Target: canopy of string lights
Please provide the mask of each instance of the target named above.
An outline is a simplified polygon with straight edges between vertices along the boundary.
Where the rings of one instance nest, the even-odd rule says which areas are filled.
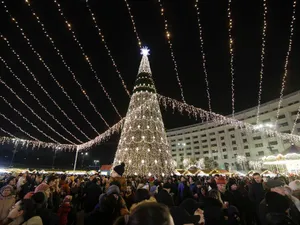
[[[33,149],[44,148],[79,151],[88,149],[108,139],[111,135],[120,131],[124,122],[140,60],[139,50],[146,44],[151,50],[150,60],[157,89],[157,99],[161,106],[171,112],[175,111],[201,121],[230,126],[249,132],[257,131],[295,142],[300,142],[300,136],[290,133],[281,133],[272,127],[260,127],[260,106],[263,101],[278,98],[277,119],[279,115],[284,94],[296,90],[299,83],[299,65],[300,51],[299,24],[296,20],[298,4],[296,0],[279,3],[263,0],[248,5],[231,0],[217,5],[205,0],[186,1],[185,3],[171,3],[160,0],[139,3],[125,0],[120,2],[86,0],[69,3],[57,0],[42,2],[26,0],[19,3],[3,0],[1,4],[1,19],[2,23],[0,37],[1,53],[0,98],[0,144],[11,144]],[[253,105],[257,106],[256,124],[248,124],[235,118],[236,111]],[[144,48],[141,53],[148,56],[149,50]],[[300,107],[295,122],[299,118]]]

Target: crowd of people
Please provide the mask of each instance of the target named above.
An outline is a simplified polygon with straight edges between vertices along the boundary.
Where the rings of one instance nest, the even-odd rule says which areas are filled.
[[[258,172],[251,177],[227,177],[219,175],[199,177],[171,176],[157,177],[143,177],[139,176],[129,177],[123,177],[125,164],[114,167],[109,177],[96,174],[91,176],[75,175],[46,175],[24,173],[20,174],[5,174],[0,182],[1,187],[0,200],[0,225],[138,225],[190,225],[195,224],[208,225],[300,225],[300,180],[280,176],[273,178],[262,178]]]

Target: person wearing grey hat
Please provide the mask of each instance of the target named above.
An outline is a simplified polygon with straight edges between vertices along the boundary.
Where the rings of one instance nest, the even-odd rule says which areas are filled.
[[[274,212],[274,207],[276,208],[274,201],[270,201],[272,200],[272,196],[276,196],[278,195],[270,194],[272,192],[277,194],[280,195],[279,198],[278,198],[279,200],[282,195],[281,199],[285,198],[288,203],[290,211],[290,215],[292,219],[296,224],[300,224],[300,213],[293,202],[286,196],[284,188],[284,183],[282,180],[278,179],[272,179],[265,183],[265,186],[268,191],[265,198],[262,201],[259,206],[259,214],[261,225],[268,225],[266,215],[270,212],[268,211],[272,209]],[[280,203],[283,204],[283,203],[284,202]]]

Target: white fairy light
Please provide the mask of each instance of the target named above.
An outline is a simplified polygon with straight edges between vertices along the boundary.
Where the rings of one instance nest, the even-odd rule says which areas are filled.
[[[278,104],[277,111],[277,115],[275,123],[275,125],[277,125],[278,119],[280,112],[281,105],[283,100],[283,95],[285,87],[286,79],[288,75],[288,66],[290,55],[292,49],[292,45],[294,32],[294,24],[296,20],[296,5],[297,1],[295,0],[293,2],[293,8],[292,19],[290,25],[290,33],[288,46],[288,50],[286,54],[284,69],[284,74],[282,80],[280,95],[280,98]]]
[[[160,8],[162,18],[163,16],[164,24],[164,28],[166,35],[169,47],[172,60],[173,61],[174,69],[176,76],[177,82],[179,86],[182,100],[185,104],[184,92],[183,94],[183,88],[179,75],[178,68],[172,45],[170,32],[168,29],[168,20],[167,20],[164,12],[165,12],[162,2],[159,0],[158,1]]]
[[[89,11],[96,29],[97,29],[99,36],[101,39],[102,43],[103,43],[108,55],[109,56],[116,71],[122,83],[123,87],[125,90],[128,96],[130,96],[130,92],[129,91],[121,74],[121,73],[118,68],[113,57],[109,48],[105,40],[103,33],[97,23],[96,18],[91,8],[88,3],[88,0],[86,0],[86,5]]]
[[[267,4],[267,0],[263,0],[263,21],[262,38],[261,57],[261,62],[260,75],[259,86],[258,97],[257,116],[256,124],[258,124],[259,123],[260,109],[261,100],[262,90],[263,77],[264,69],[265,50],[266,37],[267,21],[267,10],[268,12]]]
[[[198,5],[198,0],[196,0],[195,6],[197,15],[197,19],[199,31],[200,43],[202,58],[202,64],[205,77],[206,91],[207,96],[208,100],[208,106],[210,113],[212,110],[211,105],[211,101],[209,85],[206,61],[206,55],[204,49],[204,42],[202,32],[202,27],[200,17],[200,11]]]
[[[100,86],[102,90],[105,94],[107,98],[110,102],[115,111],[118,115],[121,119],[122,117],[114,104],[109,94],[103,84],[99,77],[100,77],[94,68],[94,67],[91,61],[87,55],[82,45],[79,41],[74,31],[71,26],[69,26],[70,23],[68,22],[66,17],[63,12],[60,5],[57,1],[58,0],[53,0],[57,7],[60,15],[62,16],[68,26],[68,29],[66,30],[70,31],[74,40],[80,49],[82,54],[85,58],[88,63],[90,69],[93,73],[95,78]]]
[[[232,106],[232,116],[234,119],[235,111],[235,98],[234,81],[234,67],[233,63],[234,59],[234,48],[233,50],[234,41],[232,37],[232,25],[233,23],[231,13],[231,1],[233,0],[228,0],[228,10],[227,8],[229,24],[228,30],[229,40],[230,59],[230,64],[231,78],[231,82]]]
[[[36,19],[42,30],[44,34],[51,44],[55,51],[57,55],[61,58],[61,62],[63,63],[65,67],[71,74],[73,79],[77,85],[80,89],[83,94],[89,103],[93,108],[93,109],[99,116],[106,125],[108,128],[109,126],[105,119],[104,119],[102,115],[97,109],[87,93],[84,89],[82,85],[77,79],[75,74],[70,67],[66,62],[61,52],[57,47],[54,41],[54,40],[49,34],[46,29],[44,24],[43,24],[39,18],[36,13],[31,6],[30,2],[28,1],[26,2],[30,9],[33,15]]]

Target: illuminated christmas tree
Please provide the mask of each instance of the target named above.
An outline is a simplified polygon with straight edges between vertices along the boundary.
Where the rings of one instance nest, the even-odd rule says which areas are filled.
[[[124,162],[125,164],[125,175],[170,175],[173,171],[173,163],[169,144],[167,138],[157,97],[154,83],[148,58],[149,51],[146,47],[141,50],[142,58],[129,106],[122,131],[114,162],[114,166]]]

